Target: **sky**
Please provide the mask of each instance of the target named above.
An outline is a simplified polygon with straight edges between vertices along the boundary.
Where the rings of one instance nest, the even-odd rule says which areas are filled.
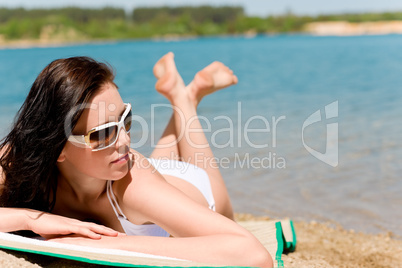
[[[323,14],[367,12],[402,11],[402,0],[186,0],[94,0],[4,0],[0,0],[0,7],[47,8],[69,6],[73,6],[97,8],[107,6],[121,7],[129,11],[136,7],[162,6],[195,5],[202,5],[206,4],[215,6],[228,5],[242,6],[248,15],[264,16],[282,14],[291,11],[296,14],[301,15],[312,15]]]

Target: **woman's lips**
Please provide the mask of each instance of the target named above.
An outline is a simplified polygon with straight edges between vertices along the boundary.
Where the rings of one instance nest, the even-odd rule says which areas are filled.
[[[129,159],[129,155],[127,154],[123,156],[124,157],[118,158],[117,160],[110,162],[114,164],[117,163],[124,163],[128,161]]]

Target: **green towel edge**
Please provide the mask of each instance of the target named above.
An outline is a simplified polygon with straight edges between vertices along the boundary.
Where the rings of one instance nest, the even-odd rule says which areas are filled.
[[[293,222],[294,221],[290,220],[291,229],[292,229],[293,238],[294,238],[289,249],[291,252],[295,251],[297,242],[297,238],[296,233]]]
[[[15,251],[24,252],[43,255],[60,258],[83,262],[95,264],[124,267],[151,267],[153,266],[143,265],[135,265],[123,263],[104,261],[75,256],[64,254],[58,254],[44,251],[40,251],[28,249],[26,249],[11,247],[0,245],[0,248],[3,249],[11,250]]]
[[[296,248],[297,240],[296,233],[293,222],[292,220],[289,220],[289,225],[290,225],[293,238],[293,241],[286,241],[285,237],[283,234],[284,248],[284,252],[294,252]]]
[[[43,251],[39,251],[27,249],[17,248],[0,245],[0,249],[4,249],[22,252],[24,252],[43,255],[65,259],[82,262],[94,264],[99,265],[111,266],[124,267],[164,267],[168,268],[179,267],[183,267],[181,266],[165,266],[143,265],[139,265],[131,264],[116,262],[105,261],[80,257],[64,254],[59,254]],[[194,268],[199,267],[199,266],[187,266],[183,268]],[[219,266],[201,266],[209,268],[207,267],[213,268]],[[238,266],[223,266],[226,267],[235,268]]]
[[[283,252],[285,253],[294,252],[296,249],[297,240],[296,235],[296,230],[293,224],[293,221],[288,219],[290,227],[292,233],[293,239],[292,241],[286,241],[285,235],[283,233],[282,238],[284,243]]]
[[[116,262],[104,261],[75,256],[64,254],[59,254],[43,251],[39,251],[27,249],[17,248],[0,245],[0,249],[5,249],[36,254],[45,255],[47,256],[61,258],[82,262],[101,265],[123,267],[156,267],[152,265],[139,265],[131,264]],[[282,226],[280,221],[277,222],[275,222],[277,244],[278,244],[276,253],[275,254],[275,262],[274,266],[279,268],[284,267],[282,256],[285,248],[288,250],[294,250],[296,245],[296,235],[292,220],[290,223],[294,239],[293,243],[289,242],[285,242],[283,235]],[[157,266],[160,267],[183,267],[181,266]],[[205,267],[218,267],[216,266],[202,266]],[[223,266],[226,267],[238,267],[236,266]]]
[[[280,221],[276,222],[275,221],[276,232],[276,236],[278,245],[277,250],[275,257],[275,262],[274,267],[284,267],[283,261],[282,259],[282,255],[284,248],[284,241],[282,237],[283,235],[282,230],[282,226]]]

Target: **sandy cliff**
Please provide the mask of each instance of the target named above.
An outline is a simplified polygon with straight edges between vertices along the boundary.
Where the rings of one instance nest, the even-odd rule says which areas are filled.
[[[339,36],[362,35],[373,35],[396,34],[402,34],[402,21],[384,21],[372,22],[352,23],[344,21],[338,21],[334,22],[318,22],[310,23],[305,26],[305,32],[315,35],[332,35]]]

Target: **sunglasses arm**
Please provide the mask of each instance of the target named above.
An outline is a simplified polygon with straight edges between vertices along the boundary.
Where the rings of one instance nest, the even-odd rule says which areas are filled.
[[[79,144],[87,146],[85,139],[85,136],[83,135],[70,135],[68,139],[68,141],[73,142],[71,143]]]

